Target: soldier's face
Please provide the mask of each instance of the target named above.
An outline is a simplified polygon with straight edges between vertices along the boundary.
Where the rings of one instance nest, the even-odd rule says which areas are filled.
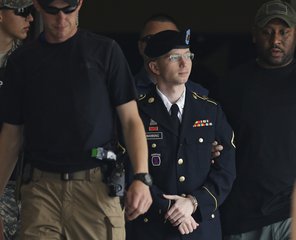
[[[82,4],[83,0],[79,0],[77,7],[76,7],[70,11],[67,10],[71,8],[68,3],[61,0],[54,0],[50,5],[49,10],[43,9],[36,0],[34,4],[39,12],[41,13],[44,21],[44,30],[47,41],[54,43],[64,42],[75,34],[77,30],[78,18],[78,13]],[[55,12],[51,11],[53,10],[58,10]]]
[[[296,41],[296,33],[295,28],[290,28],[283,20],[277,19],[273,19],[263,28],[257,28],[254,33],[253,40],[256,44],[258,55],[258,60],[259,64],[266,68],[275,68],[284,66],[288,64],[293,60]]]
[[[192,65],[192,61],[190,57],[189,57],[191,53],[189,49],[189,48],[185,49],[173,49],[173,50],[157,59],[156,62],[158,72],[157,81],[167,85],[176,85],[185,84],[187,81],[191,72]]]
[[[22,40],[26,38],[28,34],[30,28],[30,24],[33,20],[33,18],[31,14],[26,17],[21,17],[23,16],[16,15],[13,9],[1,9],[0,12],[0,29],[1,31],[5,36],[15,40],[17,39]]]

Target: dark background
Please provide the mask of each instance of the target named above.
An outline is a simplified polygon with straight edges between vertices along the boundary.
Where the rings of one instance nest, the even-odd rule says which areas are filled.
[[[141,59],[137,51],[137,45],[138,35],[145,20],[154,13],[165,13],[174,17],[182,29],[191,28],[192,32],[191,50],[195,53],[195,64],[194,68],[200,68],[201,71],[207,70],[214,76],[221,77],[225,75],[228,71],[239,63],[244,62],[254,55],[251,34],[253,19],[257,9],[266,0],[223,0],[206,1],[196,0],[129,0],[125,1],[119,0],[85,0],[80,14],[80,27],[88,29],[114,38],[121,46],[130,64],[131,69],[133,73],[137,72],[142,64]]]
[[[200,83],[213,92],[223,83],[222,79],[226,76],[228,72],[239,64],[243,63],[255,57],[256,55],[252,40],[251,32],[253,24],[253,20],[257,10],[266,0],[153,0],[84,0],[79,19],[79,27],[101,34],[108,36],[116,40],[121,47],[129,63],[133,74],[137,73],[142,65],[142,61],[137,49],[137,42],[140,30],[142,29],[144,21],[153,14],[160,13],[165,13],[175,18],[181,29],[185,29],[190,28],[192,33],[191,42],[191,49],[195,54],[191,79]],[[34,22],[32,32],[37,33],[41,31],[42,22],[39,20],[37,15]],[[296,6],[296,0],[286,0],[294,6]]]

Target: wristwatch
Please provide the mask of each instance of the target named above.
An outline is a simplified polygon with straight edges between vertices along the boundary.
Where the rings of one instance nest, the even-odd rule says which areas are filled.
[[[141,181],[145,184],[149,186],[149,187],[152,186],[153,182],[152,184],[152,178],[150,174],[148,173],[136,173],[133,178],[133,180],[137,180]]]

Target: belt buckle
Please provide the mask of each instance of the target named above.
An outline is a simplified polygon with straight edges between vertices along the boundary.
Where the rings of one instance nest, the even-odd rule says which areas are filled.
[[[72,174],[70,173],[61,173],[61,180],[66,181],[72,180]]]

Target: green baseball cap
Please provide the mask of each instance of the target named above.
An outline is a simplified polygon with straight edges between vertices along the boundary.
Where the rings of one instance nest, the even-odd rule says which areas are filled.
[[[296,13],[294,9],[289,3],[279,0],[272,0],[274,1],[269,1],[263,4],[259,9],[255,17],[255,25],[256,25],[262,28],[263,27],[271,20],[276,18],[280,19],[284,21],[288,24],[289,27],[294,27],[296,24]]]
[[[0,8],[7,7],[7,8],[18,9],[25,8],[33,4],[32,0],[0,0]]]

